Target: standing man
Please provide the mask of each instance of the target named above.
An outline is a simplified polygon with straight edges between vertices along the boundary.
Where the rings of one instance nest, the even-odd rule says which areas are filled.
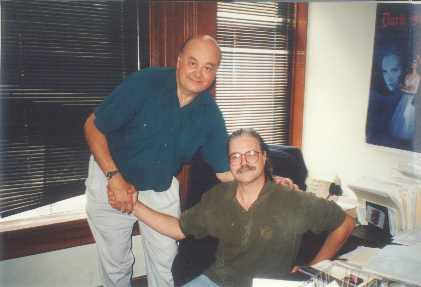
[[[164,68],[154,67],[141,70],[127,77],[96,109],[85,123],[85,135],[93,154],[90,161],[89,174],[86,184],[88,222],[97,244],[101,277],[104,286],[130,286],[134,257],[131,251],[131,238],[133,225],[138,219],[131,213],[133,205],[132,196],[126,192],[133,187],[139,192],[139,200],[159,211],[176,217],[180,215],[179,184],[175,176],[183,164],[188,162],[200,147],[203,158],[211,166],[221,181],[233,180],[225,154],[228,135],[222,115],[213,97],[207,89],[214,81],[221,56],[220,48],[211,36],[196,36],[186,41],[180,49],[177,61],[177,68]],[[173,285],[171,266],[177,251],[176,241],[156,232],[143,223],[139,222],[145,254],[149,286],[165,287]],[[120,211],[115,210],[108,203],[107,184],[116,196],[116,205]]]
[[[204,194],[200,203],[194,207],[182,213],[180,219],[155,211],[146,203],[138,202],[135,194],[133,213],[143,222],[161,233],[178,240],[190,235],[201,238],[211,235],[220,240],[216,255],[216,262],[200,276],[185,285],[190,287],[207,286],[231,286],[238,287],[251,286],[253,278],[267,278],[276,279],[290,272],[295,272],[301,267],[292,265],[299,249],[302,236],[308,230],[318,233],[325,231],[331,232],[321,249],[310,265],[332,258],[344,244],[355,227],[355,220],[344,212],[336,203],[317,197],[313,194],[294,190],[282,185],[277,185],[272,181],[271,164],[267,157],[268,149],[260,135],[251,129],[240,129],[229,137],[228,157],[230,162],[230,168],[235,180],[219,184]],[[109,190],[110,205],[115,205],[113,192]]]

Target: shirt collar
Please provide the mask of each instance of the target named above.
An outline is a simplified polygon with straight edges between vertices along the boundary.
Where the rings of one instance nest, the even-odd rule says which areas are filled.
[[[265,184],[262,189],[256,201],[263,201],[269,197],[275,190],[275,188],[277,184],[273,181],[266,180]],[[236,193],[238,185],[238,181],[234,180],[230,183],[227,194],[227,199],[235,200]]]

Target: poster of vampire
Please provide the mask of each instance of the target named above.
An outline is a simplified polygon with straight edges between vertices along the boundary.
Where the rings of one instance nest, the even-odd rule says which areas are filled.
[[[421,117],[420,112],[421,107],[420,90],[421,58],[421,5],[398,3],[379,3],[377,6],[372,66],[366,127],[366,142],[373,145],[409,151],[420,152]]]

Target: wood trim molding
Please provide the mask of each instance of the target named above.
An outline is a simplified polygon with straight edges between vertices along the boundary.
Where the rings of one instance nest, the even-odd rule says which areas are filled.
[[[306,52],[307,40],[308,7],[308,2],[298,2],[296,12],[296,31],[293,66],[294,64],[294,75],[293,94],[291,104],[291,124],[290,145],[299,147],[301,149],[302,142],[303,120],[304,97],[305,81]]]
[[[6,260],[58,250],[88,244],[95,243],[95,242],[86,218],[77,220],[54,224],[23,229],[4,232],[0,232],[0,260]],[[133,235],[139,235],[140,233],[137,221],[133,230]]]
[[[151,1],[149,14],[150,44],[150,66],[171,67],[176,66],[177,55],[180,46],[190,37],[195,35],[204,34],[210,35],[216,39],[217,25],[217,2],[186,2]],[[187,192],[189,168],[187,164],[177,176],[180,183],[180,198],[182,206],[184,206]],[[210,91],[215,97],[215,86]]]

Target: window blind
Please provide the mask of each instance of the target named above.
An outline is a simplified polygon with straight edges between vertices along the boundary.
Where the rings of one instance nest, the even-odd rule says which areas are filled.
[[[258,2],[254,3],[242,2],[230,3],[218,2],[217,9],[217,39],[222,49],[222,61],[217,73],[216,90],[216,99],[225,119],[229,133],[239,128],[251,127],[258,131],[268,144],[289,144],[290,132],[290,121],[292,73],[292,61],[294,37],[295,3],[289,2],[276,3],[266,2]]]
[[[1,2],[1,90],[0,189],[0,215],[3,217],[41,206],[84,193],[90,152],[83,135],[83,126],[86,119],[93,110],[125,77],[138,69],[138,40],[137,3],[133,1],[31,1],[16,0]]]

